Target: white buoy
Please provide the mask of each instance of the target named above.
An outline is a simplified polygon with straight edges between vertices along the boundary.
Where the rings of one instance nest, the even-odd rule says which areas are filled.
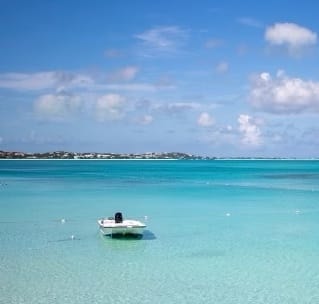
[[[67,221],[63,218],[61,220],[62,225],[63,224]]]
[[[73,235],[71,235],[71,240],[74,240],[75,238],[75,236]]]
[[[226,215],[228,218],[231,214],[230,213],[226,213]]]

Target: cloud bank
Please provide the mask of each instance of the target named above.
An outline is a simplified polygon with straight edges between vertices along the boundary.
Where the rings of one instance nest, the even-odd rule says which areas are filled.
[[[81,103],[81,97],[73,95],[64,93],[58,94],[49,94],[43,95],[36,99],[34,103],[34,110],[36,115],[40,118],[53,120],[66,118],[68,116],[76,112],[80,109]]]
[[[103,78],[88,74],[82,73],[63,71],[49,71],[30,73],[0,73],[0,89],[7,89],[17,91],[51,91],[76,90],[91,91],[95,92],[108,90],[125,91],[156,91],[166,89],[173,89],[175,86],[170,83],[165,83],[161,84],[155,83],[141,83],[134,81],[139,71],[139,68],[135,66],[128,66],[105,74],[107,82]]]
[[[286,75],[283,71],[279,71],[275,77],[272,77],[269,73],[265,72],[260,74],[253,79],[250,91],[249,99],[251,103],[256,109],[270,113],[281,114],[296,114],[307,111],[313,111],[318,112],[319,108],[319,82],[308,81],[297,78],[293,78]]]
[[[113,121],[120,120],[125,116],[126,102],[126,98],[118,94],[107,94],[98,98],[98,99],[95,106],[96,108],[96,113],[98,121],[104,122],[105,121]]]
[[[24,73],[8,73],[0,74],[0,88],[16,90],[26,90],[33,91],[49,89],[63,87],[83,87],[91,85],[95,82],[90,76],[84,74],[67,72],[65,71],[44,71],[46,72]]]

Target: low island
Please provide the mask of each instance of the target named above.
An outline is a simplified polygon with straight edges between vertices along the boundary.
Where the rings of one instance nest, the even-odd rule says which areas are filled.
[[[86,152],[71,152],[59,151],[40,153],[35,153],[0,151],[0,159],[179,159],[184,160],[188,159],[190,160],[199,159],[197,160],[206,159],[215,159],[213,158],[198,156],[191,154],[176,152],[159,152],[137,153],[108,153]]]

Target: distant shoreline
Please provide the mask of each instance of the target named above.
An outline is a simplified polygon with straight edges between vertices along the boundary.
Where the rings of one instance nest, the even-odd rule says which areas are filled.
[[[181,160],[179,159],[132,159],[134,158],[130,159],[128,158],[126,159],[97,159],[99,158],[87,159],[82,158],[76,159],[71,159],[49,158],[0,158],[0,161],[6,160],[11,161],[172,161]]]
[[[178,152],[157,152],[135,153],[123,153],[101,152],[79,152],[57,151],[37,153],[37,152],[32,153],[16,151],[0,151],[0,159],[11,160],[117,160],[115,161],[124,160],[158,160],[162,161],[167,160],[229,160],[227,161],[249,160],[319,160],[319,157],[300,158],[294,157],[216,157],[200,156],[188,153]]]
[[[201,159],[183,159],[165,158],[159,159],[161,158],[155,159],[136,159],[132,158],[120,159],[122,158],[116,159],[102,159],[95,158],[89,159],[81,158],[77,159],[47,158],[0,158],[0,161],[319,161],[319,158],[213,158],[209,159],[205,158]]]
[[[39,153],[30,153],[15,151],[0,151],[0,159],[77,159],[94,160],[92,159],[101,160],[175,160],[198,159],[209,159],[191,154],[178,152],[158,152],[136,153],[126,153],[96,152],[76,152],[58,151]]]

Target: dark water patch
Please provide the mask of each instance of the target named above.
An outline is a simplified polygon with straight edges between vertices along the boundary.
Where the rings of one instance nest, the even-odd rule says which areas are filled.
[[[283,174],[272,174],[262,175],[262,177],[272,179],[319,179],[319,174],[317,173],[287,173]]]
[[[143,234],[131,234],[133,233],[120,234],[122,233],[105,236],[105,238],[120,240],[155,240],[156,238],[154,234],[150,231],[149,230],[145,230]]]
[[[155,240],[156,238],[155,234],[148,230],[144,230],[143,236],[143,240]]]
[[[123,240],[139,240],[143,238],[143,235],[137,234],[128,234],[130,233],[123,234],[117,233],[115,234],[114,234],[106,236],[105,237],[110,239]]]

